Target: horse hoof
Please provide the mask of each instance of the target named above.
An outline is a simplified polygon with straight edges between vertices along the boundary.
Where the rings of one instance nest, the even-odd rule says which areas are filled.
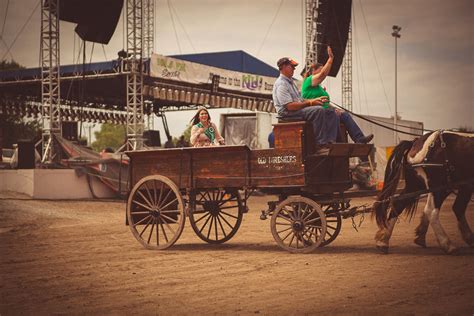
[[[470,247],[474,247],[474,234],[470,234],[472,235],[468,238],[467,238],[466,242]]]
[[[420,237],[416,237],[414,240],[414,243],[424,248],[426,248],[426,242],[425,238]]]
[[[444,249],[446,253],[446,254],[451,255],[455,255],[458,251],[459,250],[455,247],[451,245],[448,245],[448,247]]]
[[[388,254],[388,251],[389,247],[387,246],[383,246],[377,245],[376,247],[380,252],[384,254]]]

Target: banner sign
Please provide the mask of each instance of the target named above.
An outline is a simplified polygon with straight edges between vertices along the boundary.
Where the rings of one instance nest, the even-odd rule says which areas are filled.
[[[227,89],[266,94],[271,94],[276,78],[227,70],[219,68],[181,60],[157,54],[153,54],[151,58],[150,67],[150,76],[155,77],[176,80],[192,83],[200,84],[205,83],[211,83],[214,75],[220,76],[219,87]]]

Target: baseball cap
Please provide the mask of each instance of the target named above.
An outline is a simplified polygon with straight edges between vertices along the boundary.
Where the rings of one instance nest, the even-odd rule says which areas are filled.
[[[277,65],[279,69],[284,65],[286,64],[290,64],[295,67],[299,64],[294,60],[288,57],[283,57],[278,60]]]

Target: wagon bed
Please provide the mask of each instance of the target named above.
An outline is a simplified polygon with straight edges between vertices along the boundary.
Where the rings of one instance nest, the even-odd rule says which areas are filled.
[[[130,159],[130,181],[131,187],[127,207],[127,222],[136,238],[147,248],[166,249],[177,241],[184,226],[184,220],[188,217],[195,232],[203,240],[210,243],[221,243],[230,239],[238,230],[243,214],[247,212],[246,201],[251,190],[258,189],[279,195],[278,201],[270,201],[268,210],[262,214],[262,220],[272,214],[271,228],[274,238],[282,248],[295,252],[306,252],[331,242],[339,232],[341,224],[340,212],[350,206],[341,193],[352,186],[352,181],[349,166],[349,157],[366,156],[374,146],[359,144],[333,144],[322,146],[314,146],[312,131],[305,122],[275,124],[275,148],[252,150],[245,146],[228,146],[148,150],[127,152]],[[288,226],[289,235],[283,236],[277,227]],[[284,241],[292,234],[291,241]],[[334,221],[332,226],[326,221]]]

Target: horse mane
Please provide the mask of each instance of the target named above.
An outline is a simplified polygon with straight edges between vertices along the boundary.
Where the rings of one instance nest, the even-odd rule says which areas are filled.
[[[394,149],[387,163],[384,178],[384,184],[382,190],[378,196],[377,200],[374,204],[375,215],[378,226],[382,227],[386,226],[387,212],[390,202],[388,198],[394,194],[399,182],[402,172],[406,155],[408,151],[413,146],[413,141],[401,141]]]

